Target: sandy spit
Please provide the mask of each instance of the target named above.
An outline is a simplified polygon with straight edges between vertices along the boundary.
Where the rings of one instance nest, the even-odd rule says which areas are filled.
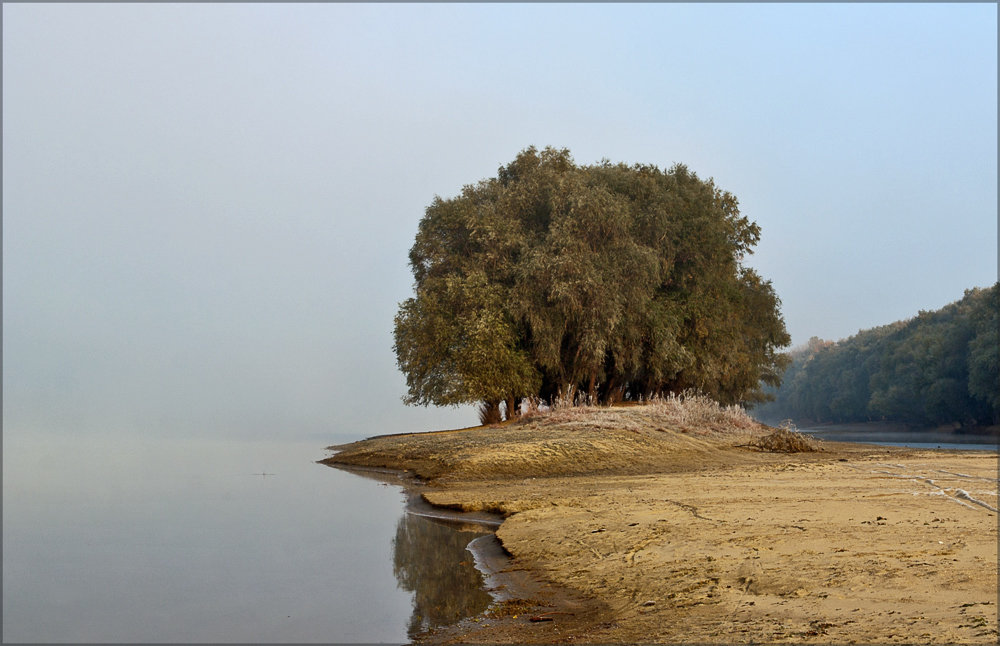
[[[505,519],[496,534],[512,558],[508,568],[535,581],[529,598],[506,600],[475,620],[420,636],[427,643],[997,643],[997,457],[996,453],[916,450],[828,443],[815,452],[785,454],[755,449],[755,440],[773,430],[754,424],[658,419],[656,409],[588,409],[511,425],[374,438],[341,447],[328,463],[406,470],[422,481],[423,498],[433,505],[464,511],[500,513]]]

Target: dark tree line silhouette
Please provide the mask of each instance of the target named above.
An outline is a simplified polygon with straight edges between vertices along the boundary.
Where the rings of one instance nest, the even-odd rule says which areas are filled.
[[[922,311],[914,318],[863,331],[838,343],[812,338],[806,346],[790,352],[792,360],[780,387],[772,391],[776,399],[755,411],[760,418],[771,421],[787,418],[800,423],[892,421],[918,426],[957,424],[968,427],[1000,424],[1000,343],[997,338],[1000,325],[1000,282],[991,287],[967,290],[962,299],[933,312]]]

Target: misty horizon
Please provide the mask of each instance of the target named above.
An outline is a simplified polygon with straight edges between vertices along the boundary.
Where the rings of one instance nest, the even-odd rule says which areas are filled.
[[[412,290],[407,254],[426,206],[490,176],[529,145],[567,147],[577,162],[680,163],[738,197],[742,213],[762,227],[761,241],[745,262],[773,283],[794,348],[815,336],[833,341],[960,300],[964,290],[997,281],[996,5],[397,5],[4,5],[4,434],[64,432],[185,436],[281,436],[323,439],[474,425],[475,410],[404,407],[405,384],[392,351],[393,316]]]

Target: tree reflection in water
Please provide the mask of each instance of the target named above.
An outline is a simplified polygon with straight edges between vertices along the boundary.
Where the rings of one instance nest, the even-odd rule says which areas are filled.
[[[482,574],[474,568],[473,555],[465,549],[471,540],[489,533],[464,525],[458,525],[404,512],[398,523],[393,545],[393,568],[400,588],[414,593],[414,608],[408,629],[408,636],[412,638],[421,632],[431,628],[455,623],[464,618],[480,614],[493,600],[483,588]]]

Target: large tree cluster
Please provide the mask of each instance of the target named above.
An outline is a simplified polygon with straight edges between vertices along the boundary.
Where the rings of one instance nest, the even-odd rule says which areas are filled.
[[[468,186],[454,199],[435,198],[422,218],[410,256],[416,294],[401,304],[395,320],[395,352],[408,386],[407,403],[449,405],[479,402],[496,417],[501,407],[514,412],[521,397],[610,402],[694,389],[727,404],[761,401],[761,384],[778,384],[786,361],[779,350],[789,342],[773,286],[741,262],[759,240],[759,226],[740,215],[736,198],[679,164],[665,171],[654,166],[615,164],[577,165],[567,150],[528,148],[491,178]]]
[[[793,359],[776,394],[776,400],[760,408],[759,415],[768,419],[791,418],[801,423],[833,422],[894,421],[919,426],[932,426],[956,423],[970,426],[1000,424],[1000,283],[988,288],[967,290],[962,299],[935,311],[923,311],[911,319],[867,330],[836,343],[813,338],[807,345],[792,352]]]

